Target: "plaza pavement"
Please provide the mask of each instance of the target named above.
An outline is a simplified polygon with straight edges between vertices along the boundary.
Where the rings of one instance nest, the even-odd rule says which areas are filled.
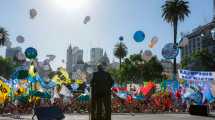
[[[113,114],[112,116],[112,120],[215,120],[215,113],[211,113],[213,114],[208,117],[196,116],[192,116],[188,114],[136,114],[133,116],[129,114]],[[66,114],[66,118],[63,120],[89,120],[89,116],[86,114],[83,115],[79,114]],[[33,116],[29,115],[23,115],[25,116],[21,116],[21,118],[12,118],[12,116],[2,116],[1,115],[0,120],[32,120],[31,117]]]

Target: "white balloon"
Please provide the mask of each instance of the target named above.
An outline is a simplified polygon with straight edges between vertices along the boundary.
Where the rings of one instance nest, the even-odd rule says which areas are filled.
[[[189,39],[187,37],[183,38],[183,39],[179,46],[182,47],[184,47],[188,45],[189,43]]]
[[[46,55],[46,57],[48,57],[50,61],[52,61],[57,57],[54,55]]]
[[[143,54],[143,58],[144,60],[149,61],[152,57],[153,54],[152,53],[150,50],[145,50]]]
[[[36,9],[30,9],[30,18],[32,19],[36,17],[37,16],[37,12]]]
[[[156,44],[158,41],[159,40],[158,37],[154,36],[151,41],[152,44]]]
[[[19,43],[23,43],[25,40],[23,36],[20,35],[16,37],[16,41]]]
[[[91,17],[90,16],[86,16],[83,22],[85,24],[86,24],[90,21]]]
[[[21,52],[19,52],[16,54],[16,58],[21,61],[25,60],[26,59],[25,55]]]

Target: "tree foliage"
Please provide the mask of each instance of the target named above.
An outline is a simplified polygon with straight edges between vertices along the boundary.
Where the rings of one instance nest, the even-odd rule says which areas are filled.
[[[146,81],[162,79],[162,75],[163,69],[161,64],[155,56],[149,61],[148,62],[143,60],[143,58],[141,54],[135,54],[131,55],[127,58],[125,58],[123,63],[122,64],[121,72],[119,69],[116,69],[109,71],[112,75],[112,76],[119,77],[117,78],[121,80],[120,81],[122,83],[134,82],[135,83],[143,83],[143,81]],[[121,79],[120,78],[120,74],[122,75]]]
[[[124,43],[120,42],[121,43],[116,44],[114,50],[114,56],[119,59],[120,65],[120,69],[121,67],[121,63],[123,58],[126,57],[128,52],[127,47]]]
[[[194,71],[215,71],[215,56],[213,54],[209,53],[210,52],[206,49],[204,49],[202,50],[194,53],[190,56],[187,56],[182,59],[181,64],[182,68],[185,69],[190,69]]]
[[[1,55],[0,57],[0,76],[2,76],[6,78],[7,79],[11,78],[10,77],[10,76],[15,69],[15,67],[19,66],[15,63],[13,61],[11,58],[3,58]]]
[[[1,27],[0,28],[0,46],[4,46],[5,42],[5,41],[9,39],[8,36],[9,36],[8,32],[5,28]]]

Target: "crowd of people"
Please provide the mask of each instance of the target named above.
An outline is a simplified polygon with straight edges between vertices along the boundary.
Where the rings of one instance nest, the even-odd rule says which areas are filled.
[[[144,100],[137,100],[130,98],[123,99],[113,94],[112,99],[112,112],[115,113],[152,113],[171,112],[177,112],[175,113],[184,112],[188,112],[189,104],[188,105],[186,101],[183,101],[179,98],[173,97],[171,94],[167,93],[165,94],[161,93],[157,93],[152,95],[144,97]],[[1,105],[1,113],[23,114],[31,114],[33,111],[34,107],[45,107],[56,106],[60,108],[64,113],[88,113],[90,109],[90,101],[86,99],[87,100],[80,100],[81,93],[75,93],[73,97],[69,98],[55,98],[53,101],[49,99],[38,99],[34,101],[25,103],[17,102],[18,101],[12,102],[7,102],[3,105]],[[210,110],[213,111],[215,110],[215,102],[208,105],[210,106]]]

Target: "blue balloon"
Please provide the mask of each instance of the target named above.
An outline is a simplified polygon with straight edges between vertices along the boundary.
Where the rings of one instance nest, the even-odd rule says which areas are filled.
[[[145,38],[145,33],[141,31],[136,31],[133,37],[136,42],[142,42]]]
[[[122,37],[121,35],[119,38],[120,41],[123,41],[124,39],[123,35]]]

